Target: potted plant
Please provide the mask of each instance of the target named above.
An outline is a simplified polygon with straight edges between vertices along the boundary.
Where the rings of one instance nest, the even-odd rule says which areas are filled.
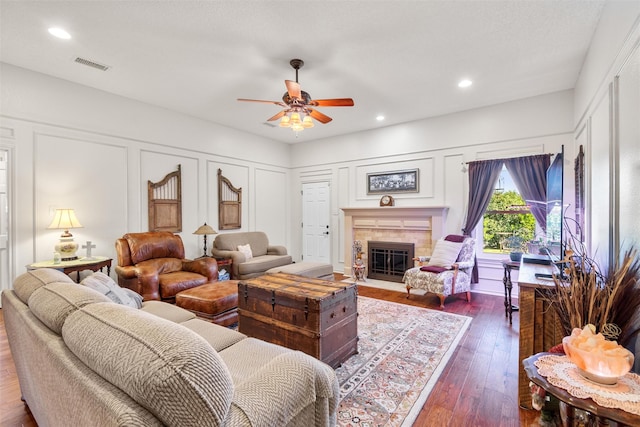
[[[514,235],[509,236],[503,240],[503,248],[504,248],[510,251],[510,257],[511,261],[519,262],[523,254],[527,252],[528,248],[528,241],[529,240],[517,233],[512,234]]]

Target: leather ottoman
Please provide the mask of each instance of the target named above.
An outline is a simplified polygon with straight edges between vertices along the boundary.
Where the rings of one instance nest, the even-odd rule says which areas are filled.
[[[200,286],[179,292],[176,296],[176,305],[192,312],[200,317],[222,326],[230,326],[238,321],[238,281],[234,280],[223,281],[208,283]]]

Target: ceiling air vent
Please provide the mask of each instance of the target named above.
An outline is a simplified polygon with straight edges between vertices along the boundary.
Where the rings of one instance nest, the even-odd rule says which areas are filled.
[[[111,67],[90,60],[79,57],[75,58],[75,62],[94,68],[104,71],[108,70]]]

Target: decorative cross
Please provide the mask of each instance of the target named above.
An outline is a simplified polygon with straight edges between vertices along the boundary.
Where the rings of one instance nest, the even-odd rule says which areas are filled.
[[[96,245],[94,243],[93,246],[91,241],[87,241],[86,243],[87,244],[82,246],[83,249],[86,249],[86,257],[88,258],[92,258],[91,249],[96,247]]]

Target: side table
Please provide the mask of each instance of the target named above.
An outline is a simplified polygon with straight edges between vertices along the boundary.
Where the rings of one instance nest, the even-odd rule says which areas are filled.
[[[366,265],[362,264],[354,264],[352,267],[352,274],[355,280],[366,281],[365,275]]]
[[[573,412],[576,407],[587,412],[596,418],[596,425],[610,425],[609,420],[613,420],[620,424],[615,425],[636,426],[640,425],[640,416],[620,409],[603,407],[589,398],[582,399],[571,395],[567,390],[553,385],[543,376],[539,373],[535,363],[539,358],[553,353],[538,353],[523,360],[522,364],[527,375],[530,380],[561,401],[568,405],[569,412],[568,417],[570,421],[573,416]]]
[[[65,274],[69,274],[73,272],[77,272],[76,281],[78,284],[80,281],[80,272],[86,270],[90,270],[94,272],[107,268],[107,275],[110,275],[112,260],[111,258],[99,256],[95,256],[90,258],[83,257],[70,261],[62,261],[56,264],[51,260],[33,263],[26,266],[27,270],[30,270],[42,268],[52,268],[64,272]]]
[[[233,259],[231,258],[213,257],[215,258],[217,263],[218,269],[219,271],[222,267],[223,268],[228,272],[230,279],[231,277],[231,267],[233,263]]]
[[[507,260],[503,260],[502,264],[504,271],[503,281],[505,294],[504,307],[505,305],[505,317],[508,317],[510,325],[512,324],[512,312],[520,310],[517,306],[513,306],[511,300],[511,292],[513,286],[511,276],[511,270],[520,270],[520,263],[516,261]]]

